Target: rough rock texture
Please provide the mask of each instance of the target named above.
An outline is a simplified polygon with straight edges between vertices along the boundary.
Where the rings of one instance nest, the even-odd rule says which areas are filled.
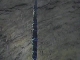
[[[80,0],[38,0],[38,59],[36,60],[80,60]],[[32,35],[31,31],[32,27],[33,11],[33,0],[0,0],[0,60],[32,60],[32,43],[31,39]]]

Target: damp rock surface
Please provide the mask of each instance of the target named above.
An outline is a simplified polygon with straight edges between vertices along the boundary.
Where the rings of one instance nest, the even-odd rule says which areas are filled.
[[[37,13],[38,17],[37,16],[38,22],[38,56],[37,60],[80,60],[80,1],[78,0],[38,0],[38,9]],[[32,28],[33,12],[33,0],[0,0],[0,60],[32,60],[32,30],[31,32]]]

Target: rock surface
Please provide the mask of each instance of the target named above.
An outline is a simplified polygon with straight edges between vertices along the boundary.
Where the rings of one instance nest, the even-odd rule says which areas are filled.
[[[80,60],[80,1],[78,0],[38,0],[38,60]],[[33,10],[33,1],[31,0],[0,0],[0,60],[32,60],[32,43],[31,39],[32,35],[31,29],[32,31]]]

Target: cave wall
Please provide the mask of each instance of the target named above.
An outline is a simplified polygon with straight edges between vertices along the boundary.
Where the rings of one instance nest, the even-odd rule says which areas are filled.
[[[38,22],[38,60],[80,60],[80,28],[80,1],[78,0],[38,0],[38,14],[37,12],[38,18],[37,16]],[[31,33],[32,28],[33,12],[33,1],[31,0],[0,0],[0,60],[32,60],[32,40],[31,42],[32,35],[32,31]]]

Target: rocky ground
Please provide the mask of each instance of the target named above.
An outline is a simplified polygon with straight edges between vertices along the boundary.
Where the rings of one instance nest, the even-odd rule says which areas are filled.
[[[38,59],[36,60],[80,60],[80,1],[78,0],[38,0],[38,32]],[[33,10],[33,0],[0,0],[0,60],[32,60],[32,43],[31,39],[32,35],[31,29],[32,31]]]

